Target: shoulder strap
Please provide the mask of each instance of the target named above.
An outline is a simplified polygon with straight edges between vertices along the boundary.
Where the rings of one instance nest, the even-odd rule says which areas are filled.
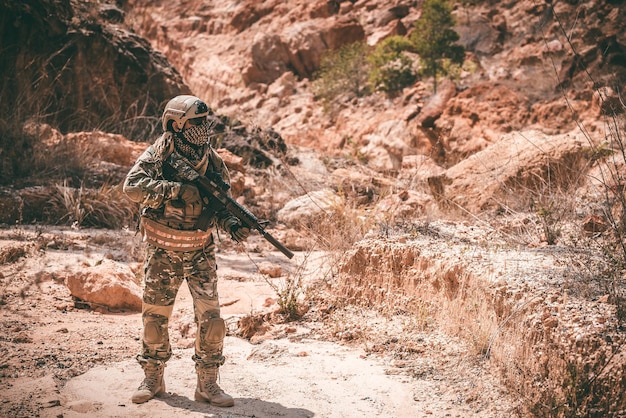
[[[165,161],[172,153],[174,151],[174,147],[173,134],[170,132],[165,132],[157,139],[153,145],[157,155],[161,161]]]

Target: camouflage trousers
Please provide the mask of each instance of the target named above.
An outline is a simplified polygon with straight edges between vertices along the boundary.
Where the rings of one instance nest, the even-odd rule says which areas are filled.
[[[217,287],[217,277],[214,245],[199,251],[185,252],[175,252],[148,245],[146,250],[145,275],[142,316],[143,322],[142,351],[136,358],[141,364],[166,362],[172,356],[168,327],[177,294],[182,282],[186,280],[193,300],[196,329],[195,352],[193,359],[199,366],[218,367],[225,362],[222,354],[225,331],[224,321],[220,317],[220,308]]]

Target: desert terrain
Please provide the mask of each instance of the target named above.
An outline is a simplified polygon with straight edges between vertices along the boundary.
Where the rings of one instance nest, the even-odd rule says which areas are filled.
[[[77,417],[88,416],[111,417],[131,416],[146,417],[186,416],[237,417],[297,417],[376,416],[417,417],[421,416],[492,417],[515,415],[516,403],[479,356],[467,356],[465,343],[440,332],[420,332],[409,315],[386,318],[369,309],[340,309],[331,318],[329,306],[316,306],[299,321],[281,321],[280,316],[262,321],[255,332],[240,328],[240,319],[276,312],[276,293],[269,283],[280,284],[281,276],[274,278],[259,273],[259,264],[268,263],[286,274],[302,267],[305,255],[300,253],[291,261],[275,250],[260,253],[225,250],[218,256],[222,313],[230,328],[224,347],[228,360],[220,372],[221,386],[237,400],[234,408],[219,408],[194,401],[195,373],[191,359],[195,333],[190,294],[184,284],[180,291],[170,328],[174,355],[166,367],[167,394],[137,406],[129,398],[144,376],[134,357],[140,348],[141,313],[120,309],[114,310],[73,299],[62,277],[81,269],[89,270],[100,263],[138,263],[131,256],[141,252],[141,243],[133,232],[47,228],[16,228],[2,230],[1,250],[24,248],[25,254],[13,263],[2,265],[3,297],[2,415],[14,417]],[[308,254],[303,279],[306,285],[313,285],[326,271],[323,253]],[[255,247],[261,238],[253,236],[247,246]]]
[[[626,417],[626,229],[624,111],[626,72],[626,7],[621,1],[447,1],[463,54],[460,66],[444,60],[438,79],[427,72],[414,37],[428,2],[395,0],[144,1],[0,0],[0,312],[0,417],[214,416],[219,417]],[[142,376],[134,358],[140,346],[143,245],[135,231],[139,209],[120,192],[123,178],[142,151],[159,136],[162,106],[177,94],[193,94],[204,99],[214,112],[215,130],[211,140],[231,171],[233,196],[267,224],[268,230],[296,255],[290,261],[256,233],[240,246],[221,234],[218,241],[219,291],[228,330],[220,384],[237,402],[232,409],[220,409],[193,401],[195,380],[191,358],[195,329],[188,289],[181,287],[170,330],[175,354],[165,370],[167,394],[138,406],[129,401]],[[390,52],[379,47],[411,44],[383,68],[409,62],[410,82],[390,92],[368,78],[357,79],[363,90],[338,90],[325,97],[323,88],[336,85],[323,74],[333,53],[357,44],[365,57],[348,75],[350,81],[379,69],[372,62]]]

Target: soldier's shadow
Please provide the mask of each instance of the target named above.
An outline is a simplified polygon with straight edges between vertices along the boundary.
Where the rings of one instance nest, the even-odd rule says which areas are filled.
[[[257,418],[274,417],[287,417],[291,418],[306,417],[312,417],[316,414],[304,408],[292,408],[286,407],[278,403],[249,398],[235,398],[235,406],[226,408],[216,407],[204,402],[199,402],[182,395],[174,393],[168,393],[156,396],[152,402],[160,400],[172,407],[189,411],[207,414],[206,417],[218,416],[220,417],[224,414],[229,417],[248,417],[252,416]]]

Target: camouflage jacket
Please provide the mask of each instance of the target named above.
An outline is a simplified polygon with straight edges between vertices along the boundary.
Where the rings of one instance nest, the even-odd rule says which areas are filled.
[[[177,178],[164,174],[163,163],[171,153],[173,149],[172,133],[166,132],[152,145],[148,147],[138,159],[127,175],[123,187],[124,192],[131,200],[140,204],[142,208],[142,215],[157,221],[164,221],[164,209],[168,202],[178,199],[182,183]],[[208,152],[208,158],[205,164],[197,171],[203,174],[208,171],[218,172],[226,183],[230,184],[230,176],[227,168],[222,159],[211,146]],[[218,226],[228,232],[232,223],[237,223],[237,219],[225,210],[210,214],[212,218],[210,225]],[[186,228],[182,227],[179,229],[193,229],[192,227]]]

